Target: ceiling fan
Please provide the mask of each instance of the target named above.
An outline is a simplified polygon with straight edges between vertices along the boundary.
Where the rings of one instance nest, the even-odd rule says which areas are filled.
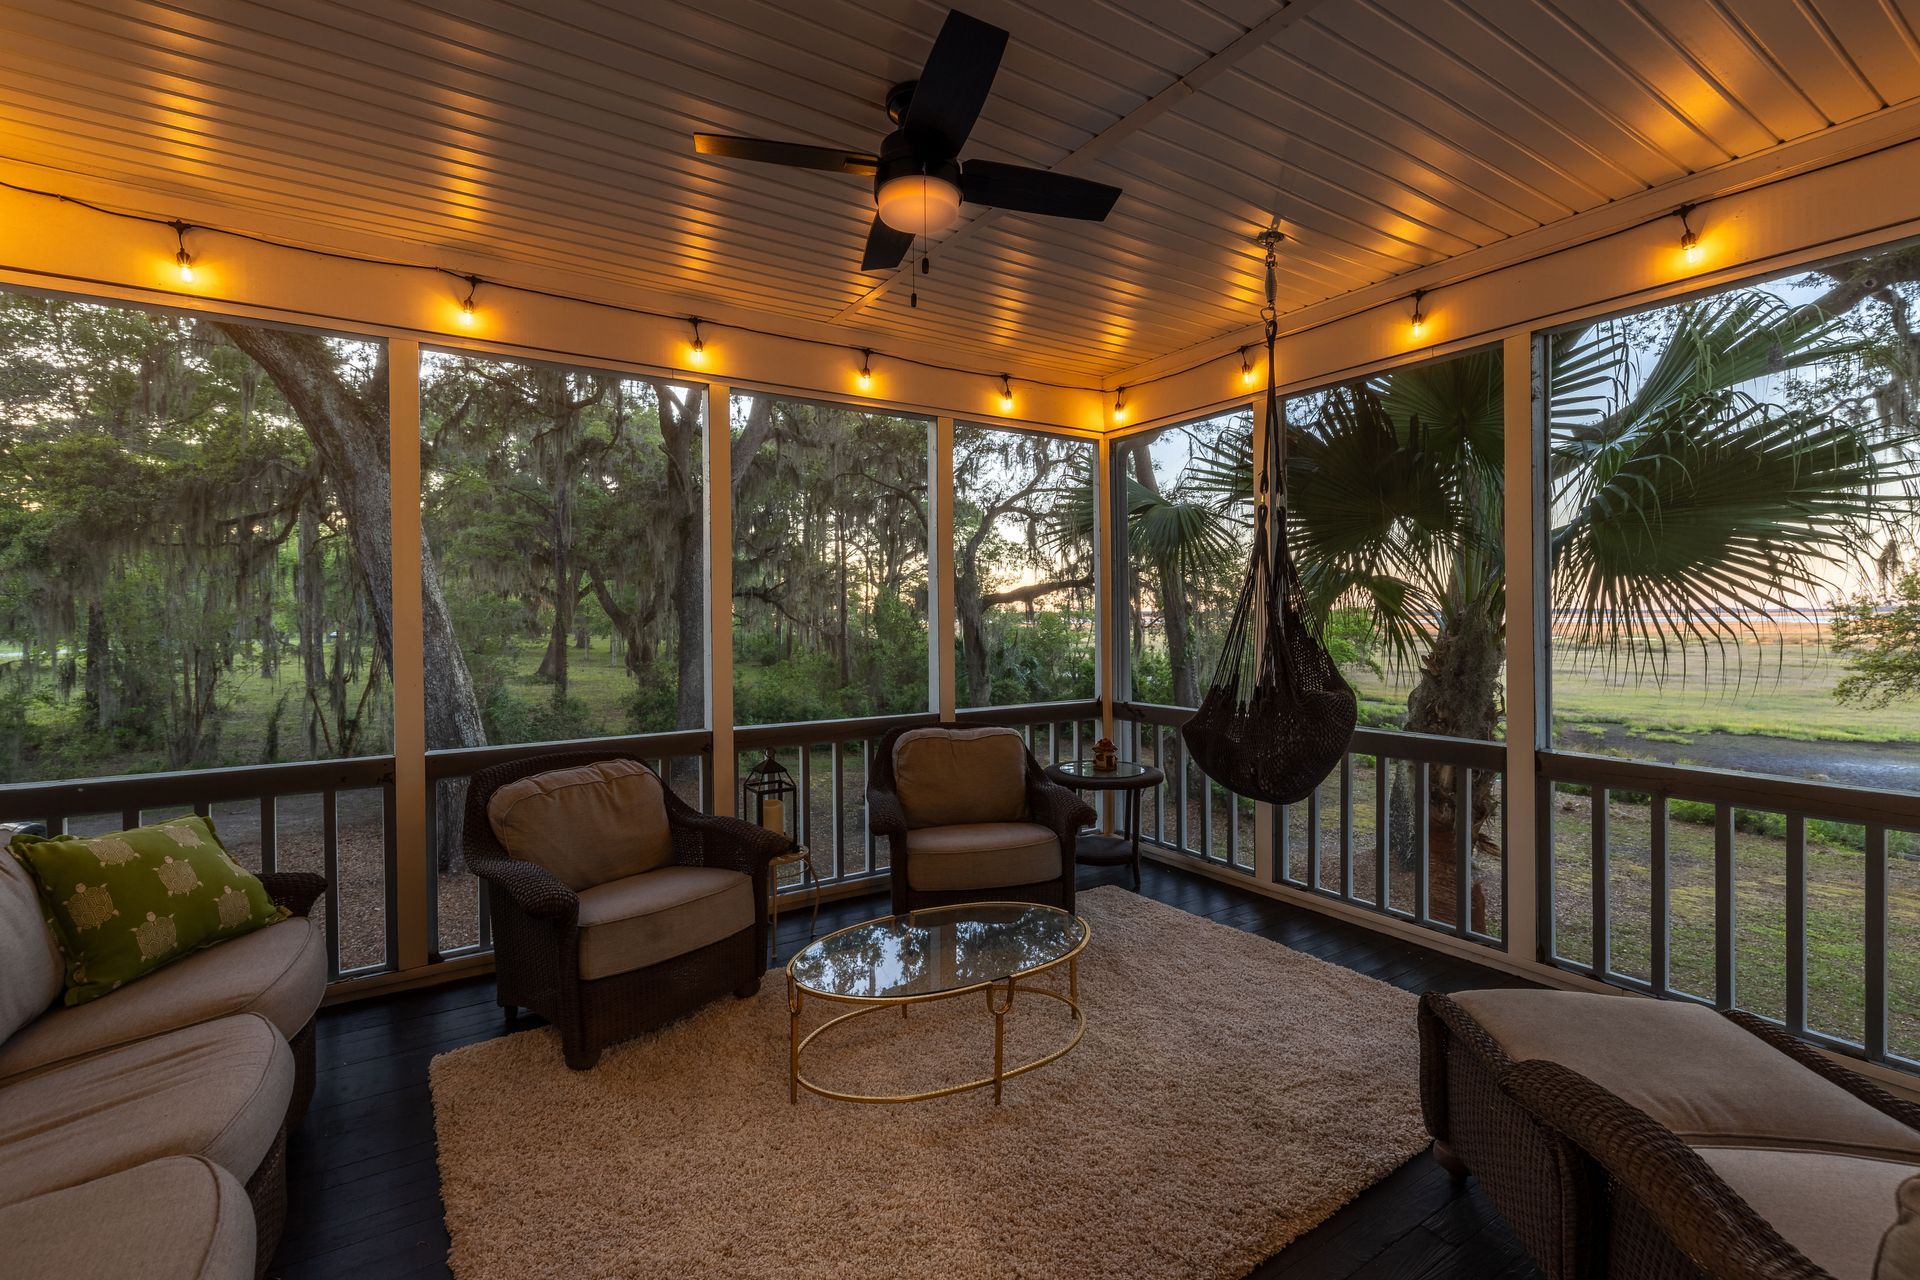
[[[891,270],[905,258],[916,236],[937,233],[956,222],[962,201],[1027,213],[1096,221],[1105,219],[1121,192],[1117,187],[1023,166],[957,158],[984,105],[1009,38],[1009,32],[953,9],[948,15],[918,79],[894,85],[885,98],[886,115],[897,127],[882,140],[878,155],[814,145],[701,133],[694,134],[695,151],[703,155],[873,176],[876,210],[862,261],[862,270]]]

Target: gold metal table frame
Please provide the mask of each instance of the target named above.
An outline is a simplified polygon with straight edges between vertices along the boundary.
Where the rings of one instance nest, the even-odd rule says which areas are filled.
[[[1067,953],[1048,962],[995,979],[945,991],[903,996],[853,996],[828,993],[800,986],[794,978],[790,959],[786,972],[790,1038],[789,1069],[790,1103],[797,1104],[801,1088],[831,1100],[867,1104],[894,1104],[927,1101],[991,1086],[996,1106],[1001,1102],[1004,1082],[1059,1060],[1079,1044],[1085,1032],[1085,1016],[1078,1002],[1077,959],[1091,940],[1092,930],[1083,917],[1074,916],[1081,926],[1081,938]],[[851,1020],[898,1007],[904,1019],[911,1005],[960,998],[977,992],[984,993],[987,1008],[994,1020],[994,1058],[992,1074],[932,1090],[899,1094],[857,1094],[830,1089],[806,1078],[801,1069],[803,1053],[824,1033]],[[1073,1018],[1073,1032],[1065,1044],[1032,1060],[1008,1068],[1004,1061],[1005,1016],[1012,1010],[1017,993],[1041,997],[1064,1004]],[[801,1037],[799,1026],[805,996],[832,1003],[857,1005],[852,1011],[835,1016]],[[1022,981],[1062,966],[1068,967],[1068,989],[1066,994],[1044,987],[1022,985]],[[829,934],[819,942],[875,923],[869,920]],[[976,906],[1029,906],[1033,903],[982,903]]]

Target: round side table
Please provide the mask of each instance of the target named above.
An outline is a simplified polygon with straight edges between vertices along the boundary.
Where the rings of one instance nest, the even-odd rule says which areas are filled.
[[[809,881],[812,885],[812,914],[809,937],[810,941],[816,937],[820,895],[820,880],[809,847],[797,844],[794,848],[769,860],[768,866],[769,884],[769,929],[768,933],[769,965],[773,963],[777,950],[777,929],[780,897],[777,887],[779,870],[798,863],[802,868],[802,892]]]
[[[1105,866],[1131,865],[1135,891],[1141,888],[1139,825],[1141,798],[1144,793],[1162,784],[1166,777],[1160,768],[1122,760],[1112,770],[1096,771],[1091,760],[1079,759],[1047,765],[1045,773],[1052,782],[1077,791],[1122,791],[1125,795],[1127,841],[1118,843],[1118,847],[1093,849],[1079,848],[1076,854],[1076,863]]]

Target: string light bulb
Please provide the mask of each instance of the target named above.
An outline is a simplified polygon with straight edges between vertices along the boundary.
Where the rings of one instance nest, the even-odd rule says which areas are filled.
[[[462,326],[471,327],[475,322],[476,309],[475,296],[480,282],[478,277],[470,275],[464,278],[469,286],[467,294],[459,304],[459,319]]]
[[[184,236],[190,228],[189,224],[177,220],[167,224],[176,232],[177,250],[174,258],[180,282],[190,284],[194,281],[194,259],[184,244]]]
[[[1113,418],[1116,423],[1124,421],[1127,413],[1126,396],[1126,388],[1122,386],[1117,388],[1113,411]]]
[[[694,336],[689,349],[689,359],[696,365],[704,363],[705,357],[704,343],[700,330],[701,320],[697,317],[691,317],[690,321]]]
[[[1011,412],[1014,407],[1014,399],[1011,387],[1009,376],[1004,373],[1000,376],[1001,384],[1000,407],[1003,412]]]
[[[1240,351],[1241,361],[1241,379],[1244,387],[1253,387],[1255,378],[1255,372],[1250,360],[1248,347],[1242,347]]]
[[[1690,225],[1689,217],[1696,207],[1690,204],[1681,206],[1676,212],[1682,223],[1683,232],[1679,242],[1684,258],[1689,265],[1695,265],[1699,260],[1701,247],[1698,233]]]
[[[871,358],[871,350],[861,348],[862,364],[858,374],[858,380],[859,386],[862,391],[870,390],[872,385]]]
[[[1422,334],[1427,318],[1423,308],[1423,301],[1426,291],[1417,289],[1412,296],[1413,310],[1410,321],[1411,334],[1417,340]]]

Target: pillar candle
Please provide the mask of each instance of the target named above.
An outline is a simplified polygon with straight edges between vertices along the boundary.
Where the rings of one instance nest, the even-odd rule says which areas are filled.
[[[784,810],[783,801],[777,797],[772,797],[765,800],[762,807],[762,825],[767,829],[784,834]]]

